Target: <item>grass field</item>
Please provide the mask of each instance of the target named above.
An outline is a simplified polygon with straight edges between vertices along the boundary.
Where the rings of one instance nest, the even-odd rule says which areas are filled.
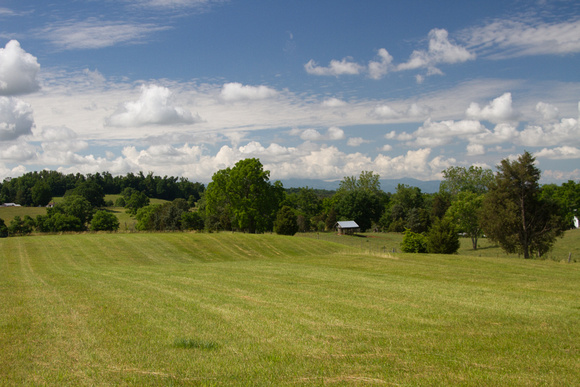
[[[48,235],[0,239],[0,385],[358,385],[577,385],[580,378],[580,265],[559,262],[459,255],[449,256],[365,253],[358,248],[313,238],[283,237],[274,235],[167,233],[122,233],[114,234]]]

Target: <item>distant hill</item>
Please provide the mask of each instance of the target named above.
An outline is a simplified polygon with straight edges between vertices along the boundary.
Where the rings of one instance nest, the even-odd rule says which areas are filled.
[[[402,178],[400,179],[382,179],[380,180],[382,191],[394,193],[398,184],[405,184],[409,186],[420,188],[423,193],[434,193],[439,191],[440,180],[424,181],[411,178]],[[281,181],[285,188],[295,188],[306,187],[318,189],[335,190],[339,188],[340,181],[329,181],[314,179],[286,179]]]

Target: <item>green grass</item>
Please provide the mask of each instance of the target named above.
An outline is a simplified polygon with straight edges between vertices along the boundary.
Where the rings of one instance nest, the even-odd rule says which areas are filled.
[[[28,215],[34,219],[35,219],[37,215],[46,215],[46,207],[26,207],[20,206],[22,207],[0,207],[0,219],[4,220],[7,227],[15,216],[19,216],[22,218],[26,215]]]
[[[365,253],[356,248],[321,240],[273,235],[169,233],[120,233],[108,234],[50,235],[1,239],[0,248],[0,385],[347,385],[366,384],[411,385],[577,385],[580,375],[580,265],[561,262],[458,255],[451,256]]]
[[[401,252],[400,245],[404,235],[400,233],[363,233],[352,236],[344,236],[338,235],[334,232],[327,232],[325,233],[309,233],[297,234],[298,237],[302,237],[323,240],[343,244],[351,247],[363,253],[386,253]],[[558,261],[567,261],[570,253],[572,262],[580,262],[580,229],[574,229],[566,232],[563,238],[558,238],[552,250],[542,258]],[[478,249],[473,250],[470,238],[460,238],[461,246],[458,252],[459,255],[466,255],[479,257],[512,258],[518,258],[518,254],[507,254],[499,247],[485,238],[479,238],[478,243]]]

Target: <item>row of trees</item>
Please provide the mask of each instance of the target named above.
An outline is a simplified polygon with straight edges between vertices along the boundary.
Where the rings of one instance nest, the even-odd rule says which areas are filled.
[[[540,171],[535,167],[533,156],[526,151],[517,161],[502,160],[495,175],[489,169],[452,167],[443,171],[444,180],[436,194],[425,194],[418,188],[400,184],[394,193],[386,193],[380,189],[379,175],[364,170],[359,176],[344,177],[337,191],[314,190],[309,187],[285,190],[279,181],[271,182],[270,176],[258,159],[241,160],[232,167],[217,171],[205,191],[203,185],[173,178],[129,174],[125,177],[113,177],[107,173],[82,177],[44,171],[5,181],[0,189],[3,195],[28,189],[31,197],[40,198],[40,185],[49,185],[51,194],[59,186],[55,181],[69,181],[72,187],[65,191],[64,200],[36,219],[15,219],[9,227],[14,235],[25,233],[32,227],[40,231],[115,230],[118,226],[111,217],[115,216],[102,208],[113,203],[104,203],[104,194],[112,191],[122,194],[115,205],[126,209],[137,221],[136,228],[140,230],[235,230],[254,233],[272,231],[291,235],[298,231],[331,230],[338,220],[355,220],[364,232],[372,228],[383,231],[405,232],[410,251],[448,252],[451,246],[458,245],[454,238],[459,232],[471,238],[474,250],[478,245],[478,240],[484,233],[509,252],[521,252],[527,259],[532,253],[544,254],[563,231],[571,227],[572,219],[580,204],[580,184],[570,181],[561,185],[539,185]],[[154,197],[152,187],[170,187],[173,183],[177,188],[166,204],[149,205],[149,198]],[[159,188],[156,193],[169,192]]]
[[[70,174],[66,175],[56,171],[43,170],[28,173],[18,178],[9,178],[0,183],[0,203],[12,202],[27,206],[45,206],[50,203],[53,197],[63,197],[67,192],[84,185],[98,186],[104,194],[119,194],[128,188],[141,192],[148,197],[169,200],[181,198],[195,202],[199,200],[205,189],[203,184],[196,182],[191,182],[184,178],[155,176],[152,172],[146,175],[141,172],[137,174],[129,173],[124,176],[114,176],[108,172],[84,175],[80,174]]]

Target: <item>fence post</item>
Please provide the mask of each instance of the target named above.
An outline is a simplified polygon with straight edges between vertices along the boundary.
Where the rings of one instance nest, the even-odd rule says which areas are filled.
[[[571,252],[569,252],[568,261],[569,264],[571,261]]]

